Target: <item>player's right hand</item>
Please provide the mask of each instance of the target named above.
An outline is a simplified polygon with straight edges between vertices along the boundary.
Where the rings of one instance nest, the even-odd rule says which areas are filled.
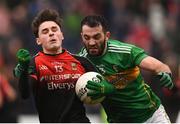
[[[92,81],[88,81],[86,87],[92,91],[90,92],[89,93],[88,91],[87,96],[94,97],[98,97],[103,95],[104,96],[111,94],[115,91],[115,89],[114,85],[113,85],[105,80],[105,79],[98,75],[97,76],[97,77],[100,81],[100,83],[99,83]]]
[[[17,59],[18,59],[18,63],[24,68],[28,67],[31,59],[31,56],[28,50],[24,49],[19,49],[16,55]]]

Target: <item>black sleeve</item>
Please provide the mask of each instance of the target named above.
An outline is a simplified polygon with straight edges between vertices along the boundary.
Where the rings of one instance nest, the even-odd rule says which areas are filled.
[[[36,71],[35,68],[34,60],[33,58],[30,64],[28,69],[26,70],[24,70],[19,79],[19,83],[18,84],[20,94],[23,99],[27,99],[30,95],[30,91],[33,87],[35,83],[36,84],[37,81],[29,75],[33,73]]]
[[[73,55],[79,62],[80,60],[80,62],[85,69],[87,73],[88,72],[91,71],[98,72],[97,68],[95,66],[90,60],[86,58],[81,56]]]
[[[25,99],[29,97],[30,93],[29,84],[29,80],[30,76],[28,75],[28,71],[24,71],[21,75],[19,79],[19,84],[18,85],[20,94],[23,99]]]

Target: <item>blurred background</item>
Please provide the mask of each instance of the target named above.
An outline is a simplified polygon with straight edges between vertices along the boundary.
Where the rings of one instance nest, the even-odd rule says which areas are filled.
[[[143,71],[143,74],[146,80],[154,91],[161,99],[170,118],[173,123],[180,122],[180,119],[178,115],[180,108],[180,0],[0,0],[0,122],[38,122],[37,113],[35,108],[33,99],[24,100],[20,99],[17,84],[17,80],[13,76],[12,71],[17,62],[15,55],[19,48],[25,48],[29,50],[33,56],[40,48],[36,45],[35,38],[32,33],[31,28],[31,24],[32,20],[38,12],[44,8],[52,8],[58,10],[64,20],[63,25],[63,30],[65,38],[62,46],[73,53],[77,53],[82,46],[80,36],[80,22],[83,17],[90,14],[100,14],[105,16],[109,23],[112,38],[125,42],[134,44],[145,49],[148,54],[162,61],[170,66],[173,74],[173,79],[176,86],[172,91],[167,90],[160,87],[157,79],[152,75],[147,72]],[[92,122],[104,122],[104,118],[101,113],[100,105],[93,106],[87,106],[88,115]]]

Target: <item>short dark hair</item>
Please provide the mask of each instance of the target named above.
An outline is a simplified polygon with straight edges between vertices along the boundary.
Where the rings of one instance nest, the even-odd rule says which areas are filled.
[[[47,21],[53,21],[59,25],[61,28],[62,24],[61,26],[62,22],[62,19],[57,11],[52,9],[45,9],[41,11],[40,11],[36,17],[34,19],[31,26],[32,28],[33,34],[34,32],[35,37],[38,37],[39,26],[44,22]]]
[[[108,27],[108,22],[107,21],[103,16],[99,15],[88,15],[90,16],[86,16],[81,22],[81,30],[83,26],[83,25],[87,25],[91,27],[101,26],[99,25],[101,25],[103,29],[104,33],[105,32],[109,30]]]

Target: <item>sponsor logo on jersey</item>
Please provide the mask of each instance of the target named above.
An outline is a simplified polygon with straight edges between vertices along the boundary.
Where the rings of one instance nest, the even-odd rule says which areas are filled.
[[[125,78],[120,74],[113,74],[115,75],[107,76],[106,79],[110,82],[118,89],[122,89],[126,87],[128,83],[128,79],[127,81],[126,78]]]
[[[75,74],[61,74],[57,75],[59,74],[55,75],[45,75],[40,77],[40,82],[43,82],[43,84],[47,82],[47,86],[48,90],[52,90],[63,89],[71,90],[70,89],[75,87],[75,83],[77,79],[82,75],[78,73],[73,73]]]
[[[73,79],[77,79],[82,75],[80,74],[76,73],[78,74],[64,74],[50,75],[46,75],[41,77],[40,80],[41,78],[45,81],[57,81],[66,80]]]
[[[75,87],[75,84],[73,83],[68,82],[66,83],[57,83],[51,82],[47,84],[48,86],[48,90],[52,90],[65,89],[69,90]]]
[[[134,67],[136,68],[129,69],[122,71],[120,71],[120,72],[106,77],[106,79],[114,85],[116,85],[114,86],[118,89],[122,89],[126,87],[126,86],[137,78],[140,72],[139,68],[138,67]]]

